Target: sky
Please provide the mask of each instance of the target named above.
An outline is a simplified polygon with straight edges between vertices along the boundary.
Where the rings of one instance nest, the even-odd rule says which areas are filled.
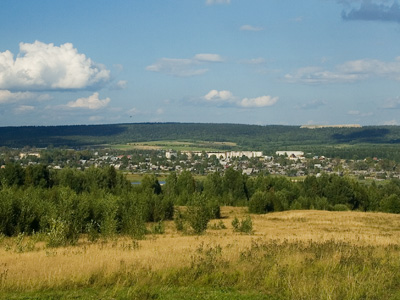
[[[325,125],[346,124],[377,125],[400,125],[400,3],[396,0],[131,0],[36,0],[0,0],[0,126],[100,124],[151,122],[182,122],[296,125],[313,124]]]

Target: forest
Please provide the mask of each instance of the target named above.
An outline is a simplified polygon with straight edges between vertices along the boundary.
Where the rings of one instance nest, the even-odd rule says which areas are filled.
[[[84,149],[97,147],[102,148],[115,144],[122,144],[151,141],[184,141],[196,143],[200,141],[219,142],[234,142],[237,146],[223,145],[213,147],[220,150],[245,150],[262,151],[267,155],[272,155],[278,150],[298,150],[328,157],[339,157],[345,159],[363,159],[367,157],[378,157],[393,160],[400,162],[400,154],[398,147],[400,140],[400,126],[369,126],[358,128],[326,128],[310,129],[297,126],[269,125],[264,126],[254,125],[231,124],[179,123],[132,123],[128,124],[90,125],[54,126],[0,127],[0,146],[12,148],[35,147],[43,148],[48,147]]]
[[[161,185],[155,175],[144,175],[141,184],[133,185],[120,173],[112,167],[98,168],[91,167],[83,171],[75,169],[50,170],[41,164],[33,165],[23,168],[17,164],[7,164],[0,172],[0,234],[7,236],[16,236],[20,234],[46,233],[49,237],[48,246],[75,244],[83,233],[94,239],[121,234],[129,235],[136,239],[143,238],[148,232],[145,222],[154,222],[154,230],[162,231],[162,221],[174,219],[177,229],[196,234],[204,232],[209,221],[220,217],[220,206],[247,206],[249,212],[259,214],[299,209],[341,211],[349,210],[360,211],[378,211],[392,213],[400,213],[400,180],[394,179],[380,183],[361,183],[354,179],[335,175],[309,176],[302,181],[294,182],[285,177],[260,175],[256,177],[249,177],[229,167],[222,176],[218,172],[210,174],[203,180],[196,180],[189,171],[184,171],[179,174],[172,172],[166,179],[165,185]],[[185,210],[176,208],[186,206]]]

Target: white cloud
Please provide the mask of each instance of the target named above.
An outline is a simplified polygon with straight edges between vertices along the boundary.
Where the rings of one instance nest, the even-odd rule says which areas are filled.
[[[381,77],[400,81],[400,57],[396,57],[393,61],[386,62],[374,59],[365,59],[349,61],[335,67],[334,71],[324,70],[319,67],[307,67],[298,69],[297,71],[291,74],[286,74],[285,77],[289,82],[311,83],[329,83],[352,82],[367,79],[373,77]]]
[[[67,104],[68,107],[75,108],[81,108],[94,109],[92,110],[103,108],[108,105],[109,101],[110,103],[110,98],[106,98],[102,100],[99,99],[99,93],[95,92],[94,94],[86,98],[80,98],[75,101],[72,101]]]
[[[20,114],[21,114],[35,110],[35,107],[33,106],[23,105],[18,106],[15,110],[15,113]]]
[[[46,44],[36,40],[34,43],[19,43],[20,53],[15,57],[10,51],[0,52],[0,89],[15,90],[59,90],[82,89],[93,87],[107,82],[110,78],[110,71],[106,69],[103,65],[97,64],[83,54],[78,53],[77,49],[69,42],[59,46],[55,46],[52,43]]]
[[[252,98],[245,98],[240,101],[239,105],[243,107],[249,108],[254,107],[265,107],[274,105],[278,100],[278,97],[264,96],[260,96],[262,97]]]
[[[206,68],[202,68],[201,65],[208,63],[222,62],[223,60],[221,56],[216,54],[205,53],[207,54],[197,54],[192,58],[188,59],[166,58],[161,58],[155,63],[146,67],[146,70],[154,72],[158,72],[163,73],[169,75],[181,77],[189,77],[194,76],[201,75],[207,72],[209,70]]]
[[[127,86],[127,81],[125,80],[121,80],[119,81],[112,86],[112,89],[119,90],[125,89]]]
[[[158,115],[160,115],[164,114],[164,110],[162,108],[158,108],[156,111],[157,116]]]
[[[264,28],[262,27],[258,27],[250,25],[244,25],[240,27],[240,30],[243,31],[253,31],[255,32],[264,30]]]
[[[206,0],[206,4],[208,5],[221,4],[230,4],[231,2],[231,0]]]
[[[34,98],[35,96],[35,94],[30,92],[17,92],[13,93],[7,90],[0,90],[0,104],[4,103],[8,103],[17,102],[22,100]]]
[[[278,100],[278,97],[265,96],[261,96],[256,98],[243,98],[242,100],[238,100],[230,91],[224,90],[220,91],[216,90],[212,90],[206,94],[203,98],[207,103],[222,104],[234,105],[235,106],[247,108],[257,108],[271,106],[275,104]]]
[[[0,90],[0,104],[11,103],[25,102],[33,100],[34,101],[38,101],[40,102],[50,100],[52,97],[48,94],[42,94],[31,92],[12,92],[8,90]]]
[[[229,91],[225,90],[220,91],[214,90],[212,90],[204,96],[204,99],[208,101],[231,101],[235,98],[233,98],[233,94]]]
[[[194,56],[194,60],[196,60],[200,62],[222,62],[223,60],[221,56],[217,54],[203,53],[205,54],[197,54]]]

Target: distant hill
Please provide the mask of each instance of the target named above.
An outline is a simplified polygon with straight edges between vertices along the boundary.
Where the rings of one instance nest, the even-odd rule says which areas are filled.
[[[400,126],[336,127],[316,128],[312,130],[295,126],[270,125],[264,126],[236,124],[181,123],[132,123],[130,124],[86,125],[60,126],[34,126],[12,127],[0,127],[0,146],[14,147],[19,148],[26,146],[45,147],[52,145],[56,147],[73,147],[77,148],[98,145],[163,140],[186,140],[191,141],[200,140],[204,141],[235,142],[242,149],[262,150],[266,149],[304,145],[303,146],[349,144],[353,145],[362,144],[383,144],[400,145]]]

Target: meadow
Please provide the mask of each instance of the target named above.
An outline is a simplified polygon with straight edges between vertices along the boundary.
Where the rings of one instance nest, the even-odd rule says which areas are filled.
[[[288,211],[265,214],[248,214],[247,208],[221,207],[222,219],[210,221],[206,232],[200,236],[177,231],[174,221],[164,221],[163,234],[156,234],[153,223],[146,224],[150,233],[142,241],[119,235],[91,242],[83,235],[75,246],[53,248],[47,247],[41,234],[0,238],[0,299],[400,299],[400,217],[394,214],[362,212],[335,212],[311,210]],[[240,221],[248,216],[252,219],[252,232],[242,233],[234,231],[232,222],[236,216]]]
[[[203,141],[192,141],[166,140],[161,141],[157,141],[135,142],[123,144],[113,144],[103,145],[101,146],[113,149],[124,150],[162,150],[185,151],[212,151],[216,152],[225,150],[229,150],[237,148],[237,144],[232,142]]]

